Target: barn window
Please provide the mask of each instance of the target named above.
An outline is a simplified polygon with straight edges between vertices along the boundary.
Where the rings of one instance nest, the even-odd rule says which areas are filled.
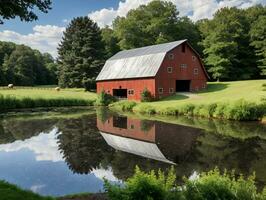
[[[196,56],[192,56],[192,60],[195,61],[196,60]]]
[[[198,75],[199,71],[198,68],[194,68],[194,75]]]
[[[169,88],[169,92],[171,95],[174,91],[174,88]]]
[[[180,67],[183,68],[187,68],[187,64],[181,64]]]
[[[172,60],[174,59],[174,54],[172,53],[171,52],[168,56],[169,59]]]
[[[158,90],[159,94],[163,94],[163,88],[158,88]]]
[[[134,129],[134,125],[132,123],[130,126],[131,129]]]
[[[167,70],[168,73],[172,73],[172,67],[168,67]]]
[[[183,43],[182,46],[182,52],[185,53],[186,47],[185,43]]]
[[[129,89],[128,92],[129,95],[134,95],[134,90],[133,89]]]

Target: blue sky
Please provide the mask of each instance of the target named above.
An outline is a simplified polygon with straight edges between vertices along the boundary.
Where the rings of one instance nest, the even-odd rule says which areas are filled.
[[[12,30],[18,32],[22,34],[27,34],[32,32],[32,28],[37,25],[47,25],[47,24],[59,26],[65,26],[66,24],[63,20],[70,20],[75,17],[88,15],[91,12],[104,8],[108,8],[112,7],[117,8],[118,6],[119,0],[52,0],[52,10],[50,10],[48,14],[37,12],[39,17],[39,21],[29,22],[31,23],[22,22],[18,19],[12,20],[6,20],[4,25],[0,26],[0,30]]]
[[[50,52],[55,58],[57,55],[57,46],[61,39],[66,26],[73,17],[82,16],[88,16],[92,19],[97,22],[100,27],[111,24],[114,18],[118,16],[125,16],[130,9],[134,9],[143,4],[147,4],[153,0],[52,0],[52,10],[50,10],[48,14],[38,13],[39,20],[34,22],[22,22],[18,19],[5,21],[4,25],[0,25],[0,41],[9,41],[27,45],[42,52]],[[223,7],[233,7],[244,8],[244,9],[257,4],[261,4],[266,5],[266,0],[165,0],[170,1],[177,6],[181,16],[188,16],[194,21],[205,18],[211,18],[214,12]]]

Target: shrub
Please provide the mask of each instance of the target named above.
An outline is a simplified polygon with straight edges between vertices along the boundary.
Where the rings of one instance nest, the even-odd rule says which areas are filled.
[[[167,175],[159,170],[157,174],[153,171],[146,173],[142,171],[137,167],[136,168],[135,173],[133,177],[129,178],[125,183],[124,187],[117,185],[112,185],[105,180],[105,189],[108,194],[110,200],[124,199],[131,200],[163,200],[167,198],[169,192],[175,185],[175,181],[176,177],[173,168],[169,171]]]
[[[117,101],[117,99],[111,95],[104,92],[106,91],[102,90],[98,96],[96,101],[95,104],[95,105],[100,106],[107,106],[112,103],[116,101]]]
[[[144,102],[151,102],[153,99],[151,92],[146,88],[145,87],[141,94],[141,101]]]
[[[166,115],[178,115],[178,109],[173,107],[169,107],[162,109],[158,111],[159,114]]]
[[[119,199],[124,200],[133,200],[137,199],[146,200],[230,200],[265,200],[266,188],[260,193],[257,190],[255,183],[255,175],[251,176],[246,179],[240,175],[237,179],[234,173],[226,173],[228,172],[221,173],[217,168],[206,173],[202,173],[193,179],[189,179],[185,178],[183,185],[177,186],[176,183],[176,177],[173,168],[166,175],[159,170],[157,174],[153,171],[145,173],[138,168],[136,168],[134,176],[126,181],[123,186],[119,185],[113,185],[105,181],[105,188],[110,200],[115,200]]]

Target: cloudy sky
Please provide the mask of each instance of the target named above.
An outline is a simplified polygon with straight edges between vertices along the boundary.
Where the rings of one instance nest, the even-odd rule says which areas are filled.
[[[5,21],[4,25],[0,25],[0,40],[5,41],[11,41],[16,43],[28,45],[43,52],[50,52],[55,58],[57,55],[57,46],[62,36],[62,34],[70,20],[74,17],[87,15],[97,22],[100,27],[111,24],[113,19],[118,16],[125,16],[130,9],[135,8],[142,4],[147,4],[153,0],[52,0],[52,10],[47,14],[39,13],[39,21],[27,23],[22,22],[18,19]],[[195,21],[204,18],[211,18],[213,13],[220,8],[225,7],[230,7],[235,6],[241,8],[246,8],[256,4],[261,4],[266,5],[266,0],[166,0],[174,3],[182,16],[186,15]]]

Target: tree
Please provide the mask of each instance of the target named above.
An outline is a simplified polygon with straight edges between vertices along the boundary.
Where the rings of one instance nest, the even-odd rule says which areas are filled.
[[[64,33],[63,38],[59,46],[58,50],[59,58],[58,57],[59,65],[59,83],[61,87],[84,87],[91,90],[93,82],[100,71],[104,61],[104,46],[102,41],[101,34],[99,27],[92,20],[87,17],[79,17],[72,20]]]
[[[178,18],[178,12],[174,4],[170,2],[156,0],[146,5],[142,5],[136,9],[130,10],[126,17],[118,17],[114,20],[113,25],[114,31],[119,40],[119,44],[122,49],[128,49],[145,46],[149,45],[162,43],[168,41],[174,41],[177,34],[176,30],[176,26]]]
[[[253,45],[256,49],[256,53],[259,58],[258,63],[261,70],[261,75],[266,75],[266,15],[262,16],[260,16],[252,25],[250,32],[251,37],[252,41],[251,45]]]
[[[219,80],[221,79],[226,80],[249,79],[257,75],[258,69],[256,63],[256,58],[254,48],[249,45],[249,24],[247,19],[243,10],[235,8],[224,8],[219,10],[214,14],[214,18],[211,20],[202,20],[199,24],[199,28],[202,34],[203,39],[202,44],[204,48],[205,62],[208,67],[208,70],[211,74],[213,78]]]
[[[6,0],[1,0],[0,3],[0,16],[1,16],[0,20],[0,24],[3,24],[3,20],[6,19],[15,19],[13,18],[18,17],[23,21],[33,21],[38,19],[38,16],[32,11],[37,8],[39,10],[44,13],[47,13],[49,9],[51,9],[50,4],[51,6],[51,0],[12,0],[4,1]]]
[[[179,13],[176,6],[173,3],[166,1],[155,0],[146,5],[142,5],[136,9],[130,10],[126,17],[118,17],[114,20],[113,25],[114,32],[117,37],[119,41],[119,45],[121,49],[128,49],[140,47],[150,45],[159,44],[169,42],[177,40],[188,39],[195,49],[201,53],[201,49],[198,43],[200,40],[200,33],[196,24],[191,21],[188,17],[178,17]]]
[[[257,6],[251,7],[246,10],[246,14],[251,26],[249,33],[251,42],[251,45],[256,49],[257,61],[258,65],[260,69],[260,74],[262,75],[266,75],[266,6],[258,5]]]
[[[101,34],[102,38],[105,48],[106,59],[110,58],[112,56],[117,53],[120,49],[118,45],[118,38],[114,35],[114,31],[112,29],[107,26],[107,27],[101,29]]]

